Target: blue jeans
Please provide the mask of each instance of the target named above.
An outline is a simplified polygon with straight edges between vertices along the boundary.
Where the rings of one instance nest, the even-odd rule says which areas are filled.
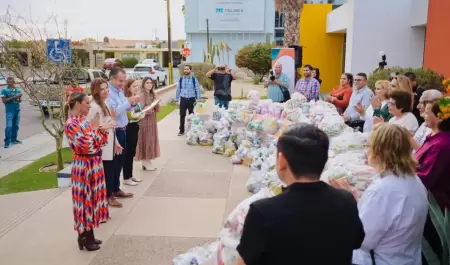
[[[20,120],[20,109],[16,109],[18,110],[6,110],[6,118],[5,139],[5,144],[11,144],[11,142],[13,142],[17,140],[18,133]]]
[[[215,97],[215,104],[216,106],[219,105],[219,107],[224,107],[222,108],[228,109],[229,103],[229,101],[227,100],[220,99],[217,97]]]

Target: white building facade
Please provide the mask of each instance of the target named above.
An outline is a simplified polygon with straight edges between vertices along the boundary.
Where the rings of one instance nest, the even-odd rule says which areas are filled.
[[[360,72],[369,73],[376,69],[381,59],[379,55],[380,51],[384,51],[387,56],[388,67],[409,67],[418,68],[423,66],[426,25],[427,23],[428,0],[347,0],[344,4],[328,14],[327,21],[327,33],[346,34],[345,53],[345,72],[356,73]]]
[[[213,45],[223,42],[226,43],[231,50],[227,51],[220,51],[220,54],[214,56],[214,64],[224,63],[230,65],[231,69],[235,67],[235,56],[238,50],[247,44],[270,41],[274,41],[275,13],[274,4],[274,0],[185,0],[185,20],[186,44],[191,50],[191,55],[187,58],[187,62],[203,62],[204,52],[207,52],[207,25],[206,21],[208,18],[209,30],[209,36],[212,40]]]

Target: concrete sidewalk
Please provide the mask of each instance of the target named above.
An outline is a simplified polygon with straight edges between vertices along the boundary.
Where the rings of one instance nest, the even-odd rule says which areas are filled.
[[[41,265],[98,265],[102,264],[153,265],[170,265],[174,256],[186,251],[192,247],[216,240],[223,220],[240,201],[250,195],[244,187],[251,169],[241,166],[233,166],[227,158],[212,154],[210,147],[194,147],[186,145],[185,138],[176,136],[178,129],[178,111],[174,111],[158,124],[161,149],[161,156],[155,163],[159,169],[154,172],[141,172],[139,165],[135,162],[135,175],[145,181],[136,187],[123,188],[135,194],[134,198],[123,200],[124,208],[111,210],[112,219],[107,224],[102,224],[96,232],[97,237],[104,240],[101,250],[95,252],[79,251],[76,241],[77,234],[73,229],[71,190],[50,190],[30,193],[0,196],[0,256],[1,264],[14,265],[30,264]],[[27,196],[37,198],[34,203],[24,203]]]

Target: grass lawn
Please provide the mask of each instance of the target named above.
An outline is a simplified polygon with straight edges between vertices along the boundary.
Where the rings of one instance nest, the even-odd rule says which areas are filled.
[[[170,105],[161,106],[159,112],[157,112],[157,121],[159,121],[166,117],[168,115],[173,111],[176,109],[178,109],[178,106],[175,104],[168,104]]]
[[[13,193],[33,191],[49,189],[57,187],[57,180],[55,172],[39,172],[39,169],[44,166],[54,163],[56,160],[56,153],[52,153],[39,159],[28,165],[5,176],[0,179],[0,195]],[[161,106],[160,110],[157,114],[157,121],[161,120],[173,111],[179,107],[175,105],[167,105],[165,106]],[[72,152],[70,148],[62,148],[64,162],[70,162],[72,158]]]
[[[39,172],[39,169],[44,166],[56,162],[56,153],[52,153],[39,159],[28,165],[5,176],[0,179],[0,195],[12,193],[41,190],[53,188],[57,188],[57,179],[55,173],[51,172]],[[72,158],[72,153],[70,148],[63,148],[63,154],[64,162],[70,162]]]

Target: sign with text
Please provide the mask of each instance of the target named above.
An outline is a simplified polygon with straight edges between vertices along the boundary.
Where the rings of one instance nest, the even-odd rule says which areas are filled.
[[[241,31],[260,32],[264,31],[265,20],[264,22],[265,14],[265,0],[199,0],[199,30],[206,31],[206,19],[209,19],[209,31]]]

